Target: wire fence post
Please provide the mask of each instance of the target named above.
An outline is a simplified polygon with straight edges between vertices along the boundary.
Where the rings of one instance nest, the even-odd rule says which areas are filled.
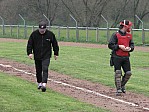
[[[138,20],[142,23],[142,42],[144,46],[145,43],[145,34],[143,21],[136,15],[135,15]]]
[[[100,41],[99,40],[99,28],[96,28],[96,42]]]
[[[12,36],[12,25],[10,25],[10,36]]]
[[[48,26],[49,31],[50,29],[50,25],[51,23],[48,17],[43,14],[43,16],[47,19],[48,23],[49,28]]]
[[[58,37],[60,40],[60,26],[58,26],[57,30],[58,28]]]
[[[105,21],[107,24],[107,43],[109,40],[109,23],[108,22],[102,14],[101,16]]]
[[[88,27],[86,27],[86,41],[88,42],[89,41],[88,36]]]
[[[34,30],[34,24],[32,27],[32,33]]]
[[[17,27],[17,38],[19,38],[20,28],[18,24]]]
[[[75,21],[76,25],[76,42],[78,42],[79,36],[78,23],[74,17],[70,14],[69,14],[71,18]]]
[[[69,27],[67,25],[66,31],[67,29],[66,34],[67,40],[69,40]]]
[[[27,31],[26,22],[24,18],[19,14],[20,18],[24,21],[24,38],[28,37],[27,36]]]
[[[5,35],[5,25],[4,20],[0,15],[0,17],[2,21],[2,34]]]

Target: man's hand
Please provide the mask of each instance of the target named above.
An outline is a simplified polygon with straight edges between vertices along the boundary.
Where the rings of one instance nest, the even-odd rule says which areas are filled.
[[[57,60],[58,56],[56,55],[54,55],[54,59]]]
[[[130,47],[126,47],[125,50],[126,51],[130,51],[132,49]]]
[[[33,59],[33,54],[29,54],[28,57],[31,59]]]
[[[130,51],[132,49],[130,47],[126,47],[123,45],[119,45],[119,48],[123,50],[124,51]]]
[[[120,46],[118,47],[124,51],[126,51],[125,46],[123,45],[118,45]]]

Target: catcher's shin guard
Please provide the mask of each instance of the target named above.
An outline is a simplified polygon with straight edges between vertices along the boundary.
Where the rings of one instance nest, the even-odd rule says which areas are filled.
[[[115,73],[115,83],[117,90],[121,90],[121,81],[122,71],[120,70],[116,70]]]
[[[131,71],[127,71],[122,78],[122,83],[121,81],[122,87],[125,86],[126,82],[127,83],[130,78],[132,74]]]

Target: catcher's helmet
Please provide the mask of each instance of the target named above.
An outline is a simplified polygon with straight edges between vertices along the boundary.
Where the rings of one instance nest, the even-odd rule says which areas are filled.
[[[124,20],[120,22],[120,25],[122,25],[129,28],[132,26],[132,22],[127,20]]]
[[[120,29],[124,27],[124,26],[128,28],[127,31],[128,32],[132,31],[131,30],[132,22],[127,20],[124,20],[120,22]]]

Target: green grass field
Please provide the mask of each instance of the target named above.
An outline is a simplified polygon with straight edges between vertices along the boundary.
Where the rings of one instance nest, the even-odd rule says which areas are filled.
[[[92,82],[100,83],[111,87],[115,88],[114,83],[114,75],[113,68],[109,66],[110,50],[107,48],[94,48],[74,47],[70,47],[60,46],[60,55],[57,61],[55,61],[52,56],[50,68],[51,69],[60,73],[66,74],[76,78],[88,80]],[[130,58],[132,66],[132,72],[133,74],[126,87],[127,89],[128,90],[136,93],[140,93],[144,95],[149,97],[148,85],[149,81],[149,77],[148,72],[149,74],[149,69],[148,52],[139,51],[135,51],[131,53],[131,58]],[[13,60],[30,65],[33,65],[34,63],[33,61],[29,60],[26,54],[26,43],[10,42],[6,42],[4,43],[0,42],[0,58],[5,58]],[[34,84],[24,81],[20,81],[17,86],[22,86],[22,83],[28,84],[27,86],[31,87],[35,92],[34,87],[36,89]],[[1,97],[3,94],[7,101],[12,99],[10,98],[7,99],[7,94],[11,93],[11,91],[4,93],[2,93],[6,91],[1,91],[0,93]],[[4,78],[0,78],[1,90],[4,90],[2,80]],[[69,112],[69,108],[68,110],[63,109],[61,110],[57,110],[57,112],[64,112]],[[37,100],[30,96],[32,98],[28,98],[35,100],[30,102],[26,105],[28,106]],[[97,112],[95,111],[102,112],[99,110],[92,110],[93,108],[89,107],[91,110],[86,112]],[[5,104],[1,106],[4,110],[6,106],[9,111],[9,108]],[[28,94],[36,94],[30,90],[29,93],[26,93],[24,96]],[[46,97],[51,97],[49,96],[44,95],[42,99],[49,99]],[[6,77],[11,79],[12,80],[18,81],[13,78],[15,77]],[[37,96],[43,94],[41,93],[40,93],[36,92]],[[12,85],[11,81],[9,81],[8,85]],[[79,104],[77,108],[81,107],[82,104]],[[1,72],[1,77],[5,77]],[[25,104],[20,104],[20,109],[23,105]],[[80,110],[80,112],[85,112],[85,110]],[[75,108],[72,106],[72,107],[70,106],[70,110],[71,109]],[[56,112],[56,111],[51,110],[50,112]],[[23,94],[25,89],[22,89]],[[79,112],[79,109],[77,109],[77,112]],[[15,97],[10,95],[10,97]],[[4,98],[2,101],[4,100],[5,103],[5,99]],[[74,105],[72,104],[70,102],[70,105]],[[32,108],[35,109],[36,106]],[[61,95],[58,97],[62,97]],[[16,99],[13,100],[17,100],[17,97]],[[12,108],[15,109],[16,107]],[[74,112],[76,111],[75,109]]]
[[[44,93],[37,90],[36,85],[32,83],[21,79],[14,76],[8,75],[9,74],[0,73],[0,106],[1,112],[108,112],[108,111],[98,108],[88,104],[82,103],[74,99],[55,92],[49,89]]]
[[[101,83],[106,85],[114,87],[113,80],[113,68],[109,66],[109,61],[110,55],[109,55],[111,51],[107,48],[98,49],[96,48],[88,48],[74,47],[70,47],[60,46],[60,55],[58,60],[56,62],[52,57],[50,69],[54,70],[58,72],[66,74],[76,78],[89,80],[93,82]],[[149,96],[149,92],[147,90],[147,85],[149,82],[147,79],[149,78],[149,69],[148,52],[135,51],[131,53],[131,58],[130,58],[132,66],[132,72],[133,74],[128,84],[128,88],[133,91],[140,92]],[[0,43],[0,57],[4,58],[8,58],[17,61],[31,65],[35,64],[34,63],[33,61],[29,60],[26,54],[26,43],[17,43],[8,42],[4,43]],[[6,48],[7,45],[7,50]]]

